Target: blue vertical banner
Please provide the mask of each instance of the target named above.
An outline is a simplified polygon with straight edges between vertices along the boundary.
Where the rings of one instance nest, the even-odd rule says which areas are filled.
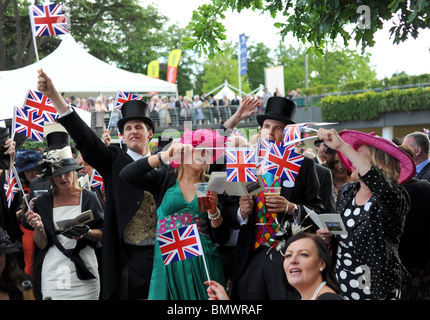
[[[247,74],[247,53],[246,38],[245,34],[241,34],[240,36],[239,34],[239,38],[240,58],[240,74],[241,76]]]

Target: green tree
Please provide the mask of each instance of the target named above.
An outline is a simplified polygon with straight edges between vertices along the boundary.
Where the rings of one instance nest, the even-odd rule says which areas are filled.
[[[265,79],[264,68],[271,67],[273,66],[273,62],[269,55],[271,50],[266,46],[262,43],[257,43],[255,44],[251,44],[248,48],[248,74],[247,79],[249,83],[251,90],[258,88],[260,84],[264,85]]]
[[[420,29],[430,28],[429,0],[419,0],[415,1],[397,0],[386,1],[380,0],[366,2],[364,7],[359,5],[363,4],[354,0],[337,1],[325,0],[212,0],[212,3],[203,5],[193,12],[192,20],[187,27],[192,31],[192,35],[186,39],[186,48],[193,48],[199,52],[207,54],[211,57],[220,49],[219,41],[225,40],[225,28],[221,21],[225,18],[224,12],[230,10],[239,12],[243,9],[250,9],[254,11],[269,12],[274,19],[278,15],[285,16],[285,22],[279,22],[274,25],[280,29],[280,34],[284,36],[291,33],[297,38],[322,52],[328,41],[333,41],[339,37],[343,40],[345,45],[352,40],[361,45],[363,49],[374,44],[374,33],[382,28],[384,21],[393,20],[395,24],[390,31],[394,43],[399,43],[410,37],[416,38]]]
[[[238,65],[237,54],[235,53],[235,49],[231,43],[226,42],[223,46],[223,52],[215,54],[213,59],[208,60],[203,63],[203,74],[200,80],[203,82],[201,92],[208,92],[223,84],[226,80],[231,85],[238,88]],[[243,80],[247,76],[241,76],[241,88],[243,92],[250,92],[249,84]]]
[[[369,54],[359,54],[352,50],[335,46],[330,46],[330,49],[325,50],[323,55],[319,55],[313,50],[308,51],[302,46],[295,47],[291,46],[287,47],[280,45],[276,52],[276,56],[279,63],[284,66],[284,74],[285,92],[298,88],[305,88],[305,55],[308,54],[308,65],[309,87],[324,86],[330,86],[340,88],[349,82],[358,81],[363,81],[370,83],[376,76],[376,72],[370,64],[370,58]]]

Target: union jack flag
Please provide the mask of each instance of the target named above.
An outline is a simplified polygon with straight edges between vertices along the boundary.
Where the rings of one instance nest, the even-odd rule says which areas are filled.
[[[197,226],[194,222],[194,224],[169,231],[163,234],[159,234],[157,238],[164,263],[164,265],[194,257],[204,255]]]
[[[120,142],[120,143],[124,143],[124,141],[123,137],[118,128],[117,129],[118,135]]]
[[[55,122],[55,117],[56,119],[57,112],[51,101],[47,97],[41,93],[33,90],[29,90],[27,97],[24,103],[24,108],[28,107],[29,108],[33,108],[37,110],[37,116],[43,116],[47,122]]]
[[[15,195],[18,191],[20,191],[17,179],[12,169],[7,172],[6,177],[4,185],[4,189],[8,205],[9,208],[11,204]]]
[[[243,136],[241,132],[236,128],[234,128],[231,133],[230,136]]]
[[[47,36],[67,34],[69,33],[64,13],[61,4],[49,4],[47,5],[33,5],[29,6],[30,19],[31,21],[34,36]]]
[[[94,169],[93,168],[93,173],[90,186],[92,188],[96,188],[102,190],[104,190],[104,182],[102,176]]]
[[[43,142],[44,123],[45,119],[43,116],[37,116],[37,109],[29,108],[19,108],[15,107],[15,115],[14,119],[15,127],[15,133],[19,133],[24,135],[30,138],[38,141]]]
[[[294,182],[299,172],[304,156],[299,154],[294,151],[295,147],[294,145],[285,146],[280,146],[275,144],[271,144],[269,151],[266,156],[261,165],[261,172],[267,172],[272,173],[275,177],[279,177],[282,179]]]
[[[287,125],[284,129],[283,137],[284,139],[284,144],[286,144],[293,141],[300,140],[301,138],[301,132],[303,128],[304,127],[308,124],[305,123],[300,123],[302,124],[297,124]]]
[[[257,172],[255,158],[255,152],[253,148],[225,148],[226,161],[227,181],[230,182],[257,182]]]
[[[259,137],[257,144],[256,154],[257,156],[257,167],[259,167],[264,159],[266,155],[266,153],[269,149],[271,144],[282,145],[282,143],[269,140],[261,139]]]
[[[117,94],[115,105],[115,109],[118,110],[120,110],[125,102],[132,100],[142,100],[142,97],[138,95],[125,92],[121,91],[120,90]]]

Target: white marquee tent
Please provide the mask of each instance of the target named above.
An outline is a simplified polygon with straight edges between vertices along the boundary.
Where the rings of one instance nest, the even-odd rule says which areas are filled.
[[[14,106],[22,107],[28,90],[35,90],[37,82],[37,70],[42,68],[53,81],[59,92],[66,93],[76,93],[84,95],[90,93],[115,95],[119,91],[138,93],[156,92],[177,94],[177,85],[159,79],[155,79],[142,74],[130,72],[110,65],[92,56],[75,41],[71,35],[63,35],[61,43],[57,49],[40,61],[28,66],[18,69],[0,72],[0,119],[11,119]]]
[[[210,94],[212,94],[218,90],[220,90],[215,94],[214,95],[214,99],[217,100],[223,99],[224,96],[227,96],[228,99],[231,100],[235,98],[235,96],[239,91],[238,89],[231,85],[225,80],[224,84],[221,85],[207,93],[206,96]],[[242,100],[241,96],[238,93],[237,98],[240,100]],[[231,88],[235,89],[237,91],[233,91]]]

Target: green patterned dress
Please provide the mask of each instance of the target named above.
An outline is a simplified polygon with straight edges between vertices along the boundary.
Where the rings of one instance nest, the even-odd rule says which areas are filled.
[[[149,294],[148,299],[157,300],[208,300],[207,286],[203,284],[208,279],[204,263],[203,256],[199,256],[176,262],[171,263],[165,266],[161,254],[158,242],[156,240],[154,252],[154,261]],[[216,246],[212,241],[208,233],[207,220],[207,211],[203,212],[199,211],[197,197],[190,202],[186,201],[176,180],[174,185],[165,192],[161,204],[157,210],[158,221],[157,228],[157,234],[166,232],[170,230],[189,225],[193,223],[197,224],[210,278],[218,282],[224,286],[225,284],[222,265],[222,261]]]

